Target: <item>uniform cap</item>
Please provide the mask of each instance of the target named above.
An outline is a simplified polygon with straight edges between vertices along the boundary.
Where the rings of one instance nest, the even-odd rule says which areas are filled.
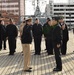
[[[59,19],[59,17],[52,17],[52,20],[58,21]]]
[[[46,19],[49,21],[51,21],[51,19],[49,18]]]
[[[63,16],[59,16],[59,20],[64,19],[64,17]]]
[[[27,17],[26,22],[31,21],[32,21],[32,18],[28,18]]]

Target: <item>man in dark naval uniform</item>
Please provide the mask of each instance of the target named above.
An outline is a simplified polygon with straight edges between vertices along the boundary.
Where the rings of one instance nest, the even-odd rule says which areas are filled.
[[[15,25],[13,24],[13,20],[11,19],[10,18],[9,23],[11,24],[7,25],[6,30],[6,36],[8,37],[9,49],[10,50],[9,55],[14,55],[14,54],[16,47],[16,40],[18,33],[18,31]]]
[[[2,21],[2,39],[3,49],[6,50],[6,27],[4,21]]]
[[[69,39],[69,35],[67,25],[65,24],[62,16],[60,16],[59,19],[59,24],[61,25],[62,31],[62,42],[61,51],[62,55],[66,55],[67,49],[67,43]]]
[[[33,35],[34,39],[35,53],[35,55],[40,55],[41,49],[41,45],[42,33],[42,26],[39,22],[39,19],[36,18],[35,23],[32,28]]]
[[[0,51],[2,48],[2,20],[0,20]]]
[[[43,31],[45,42],[45,46],[46,46],[45,50],[47,50],[47,42],[46,38],[47,32],[48,22],[50,19],[51,18],[47,18],[46,22],[43,26]]]
[[[61,27],[58,23],[58,17],[53,17],[52,19],[53,31],[52,37],[53,39],[53,44],[55,55],[56,64],[56,68],[53,69],[53,71],[62,71],[62,64],[60,52],[61,42],[62,39],[61,34]]]
[[[48,55],[52,55],[53,54],[53,50],[52,37],[52,31],[53,29],[51,25],[51,20],[49,18],[47,26],[46,25],[43,29],[43,34],[45,35],[47,46],[47,51]]]

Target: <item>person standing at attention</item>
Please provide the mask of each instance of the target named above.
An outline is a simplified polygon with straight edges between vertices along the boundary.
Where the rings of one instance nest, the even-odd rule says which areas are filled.
[[[0,20],[0,52],[2,48],[2,20]]]
[[[62,42],[61,51],[62,55],[66,55],[67,51],[67,43],[69,39],[69,34],[67,26],[64,22],[63,17],[59,17],[59,24],[61,25],[62,31]]]
[[[52,22],[50,18],[48,21],[48,22],[47,26],[43,28],[43,33],[46,37],[47,47],[47,51],[48,55],[53,55],[53,50],[52,37],[52,33],[53,29],[51,25],[51,21]]]
[[[23,68],[24,72],[31,72],[32,67],[31,69],[30,65],[30,61],[31,55],[30,49],[30,45],[32,42],[32,34],[31,36],[32,32],[31,34],[32,24],[32,19],[27,19],[26,21],[26,25],[24,26],[23,31],[21,38],[22,45],[23,49],[24,59],[24,70]]]
[[[6,36],[8,39],[9,47],[9,51],[10,49],[9,55],[14,55],[16,47],[16,39],[18,35],[18,31],[16,26],[14,24],[12,19],[9,20],[9,25],[7,25],[6,30]]]
[[[6,27],[4,21],[2,21],[2,39],[3,49],[6,50]]]
[[[40,55],[41,50],[41,46],[42,34],[42,26],[39,22],[39,19],[37,18],[35,19],[35,23],[32,27],[32,30],[34,39],[34,43],[35,53],[34,55]]]
[[[58,23],[59,19],[58,17],[52,17],[53,32],[52,35],[53,45],[55,57],[56,63],[56,67],[52,70],[55,71],[62,71],[62,62],[60,53],[61,43],[62,39],[61,34],[61,26],[58,24],[59,22]]]
[[[45,22],[43,26],[43,31],[45,42],[45,48],[46,46],[45,50],[47,50],[47,42],[46,38],[47,32],[47,28],[49,25],[48,24],[48,20],[49,22],[50,18],[47,18],[46,20],[46,24]]]

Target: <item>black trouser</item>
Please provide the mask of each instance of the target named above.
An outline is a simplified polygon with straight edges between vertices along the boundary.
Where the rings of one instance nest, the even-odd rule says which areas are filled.
[[[9,45],[10,54],[14,54],[16,45],[15,43],[16,39],[15,37],[8,37],[8,41]]]
[[[61,48],[61,52],[64,56],[66,54],[67,48],[67,42],[65,41],[63,41]]]
[[[56,68],[61,69],[62,69],[62,62],[60,52],[60,48],[57,48],[57,44],[54,44],[54,48],[55,56],[56,64]]]
[[[0,38],[0,49],[2,49],[2,40]]]
[[[4,39],[3,41],[2,39],[3,47],[5,50],[6,48],[6,39]]]
[[[42,37],[40,36],[35,36],[34,38],[34,42],[35,50],[35,54],[40,54],[41,50],[41,41]]]
[[[49,54],[53,54],[53,46],[52,39],[48,38],[46,39],[47,41],[47,53]]]
[[[15,40],[15,51],[16,49],[16,38]]]
[[[47,51],[47,41],[45,37],[45,45]]]

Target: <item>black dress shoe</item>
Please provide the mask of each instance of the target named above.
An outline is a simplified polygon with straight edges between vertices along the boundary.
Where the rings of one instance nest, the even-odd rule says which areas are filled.
[[[53,53],[48,53],[48,55],[53,55]]]
[[[16,52],[15,50],[14,53]]]
[[[42,55],[40,53],[36,55]]]
[[[65,55],[67,54],[63,54],[61,55]]]
[[[6,50],[6,48],[3,49]]]
[[[62,69],[54,68],[53,71],[62,71]]]
[[[40,55],[40,53],[36,53],[38,54],[33,54],[36,55]]]
[[[15,54],[9,54],[9,56],[13,55]]]
[[[29,69],[32,69],[32,67],[29,67]]]
[[[30,69],[28,70],[24,70],[24,72],[32,72]]]

